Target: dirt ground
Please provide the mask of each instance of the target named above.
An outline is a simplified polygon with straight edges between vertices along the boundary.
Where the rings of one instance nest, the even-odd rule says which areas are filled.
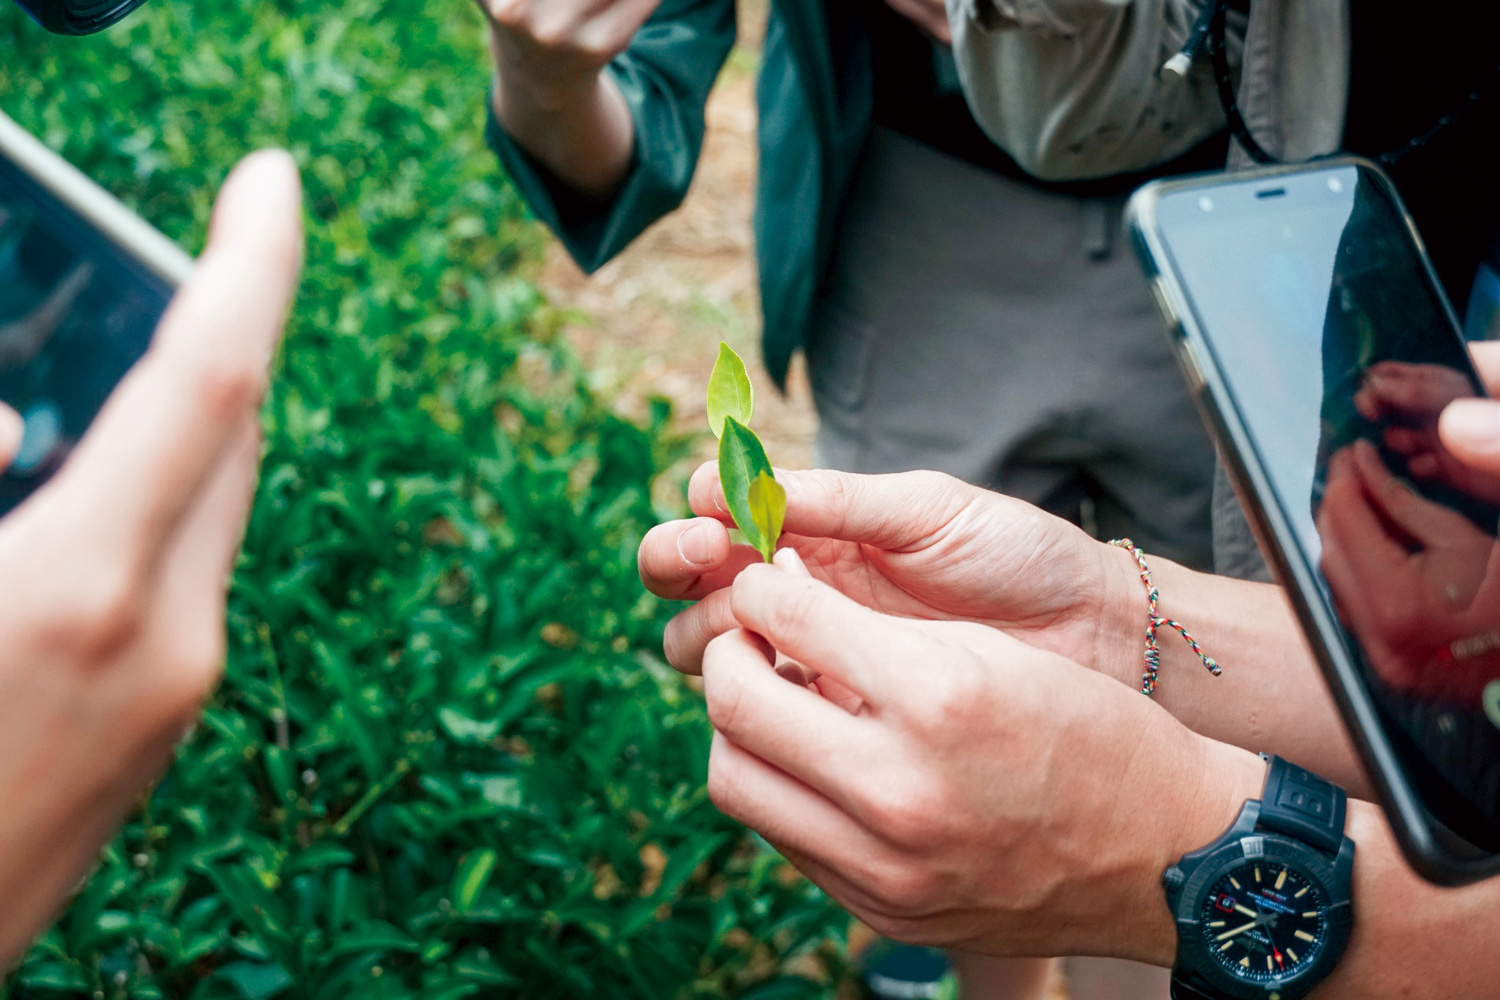
[[[587,363],[598,387],[617,395],[625,411],[639,416],[647,399],[656,394],[672,400],[679,426],[695,431],[707,431],[704,391],[721,339],[743,356],[755,382],[756,410],[753,423],[775,465],[786,468],[809,468],[816,421],[800,358],[783,398],[772,385],[759,359],[761,322],[751,226],[756,158],[754,82],[759,44],[764,32],[764,2],[741,3],[740,43],[727,63],[707,108],[707,135],[695,181],[683,206],[654,226],[596,274],[585,277],[559,245],[551,246],[539,281],[553,303],[577,312],[565,333]],[[712,458],[714,439],[705,436],[699,457]]]

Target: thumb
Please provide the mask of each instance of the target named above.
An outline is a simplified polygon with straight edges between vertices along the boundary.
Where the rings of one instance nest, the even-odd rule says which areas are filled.
[[[0,471],[6,469],[14,460],[20,448],[24,434],[24,421],[16,411],[7,405],[0,403]]]
[[[811,538],[830,538],[872,545],[884,549],[899,549],[920,544],[980,496],[995,496],[954,478],[935,472],[916,472],[882,475],[864,475],[828,470],[790,471],[777,469],[776,478],[788,494],[784,532]],[[697,514],[728,520],[728,508],[714,463],[707,463],[694,474],[689,486],[689,504]]]
[[[1442,413],[1439,423],[1439,434],[1443,444],[1456,458],[1476,470],[1500,475],[1500,401],[1483,399],[1460,399],[1449,404]]]

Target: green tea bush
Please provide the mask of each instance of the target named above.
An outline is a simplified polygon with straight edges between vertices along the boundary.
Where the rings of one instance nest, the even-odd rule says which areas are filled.
[[[676,452],[661,406],[646,427],[615,417],[550,333],[546,306],[523,276],[540,240],[481,140],[486,67],[479,19],[468,0],[153,1],[124,25],[94,39],[53,39],[0,3],[0,106],[188,246],[200,245],[213,192],[233,161],[256,145],[285,144],[303,164],[309,222],[308,270],[266,413],[268,437],[261,485],[231,600],[227,678],[193,735],[65,913],[3,986],[6,997],[195,998],[717,997],[786,998],[827,995],[841,923],[828,902],[707,802],[703,783],[708,730],[701,700],[658,657],[666,608],[642,591],[633,566],[638,538],[653,521],[652,478]]]

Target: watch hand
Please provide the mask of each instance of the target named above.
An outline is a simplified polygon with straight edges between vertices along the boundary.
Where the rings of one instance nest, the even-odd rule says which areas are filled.
[[[1217,941],[1223,941],[1249,930],[1253,929],[1261,925],[1261,921],[1258,919],[1234,929],[1217,935]]]
[[[1258,911],[1250,909],[1242,904],[1236,904],[1234,908],[1236,911],[1253,918],[1259,918],[1262,914]]]

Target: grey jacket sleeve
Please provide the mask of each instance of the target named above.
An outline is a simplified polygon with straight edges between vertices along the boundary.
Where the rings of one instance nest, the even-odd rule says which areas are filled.
[[[959,74],[974,115],[984,131],[1028,173],[1047,181],[1091,179],[1144,170],[1181,156],[1225,126],[1208,58],[1199,59],[1185,79],[1160,78],[1159,68],[1184,45],[1204,0],[947,0]],[[1244,21],[1236,14],[1229,27],[1231,61],[1238,64]]]

